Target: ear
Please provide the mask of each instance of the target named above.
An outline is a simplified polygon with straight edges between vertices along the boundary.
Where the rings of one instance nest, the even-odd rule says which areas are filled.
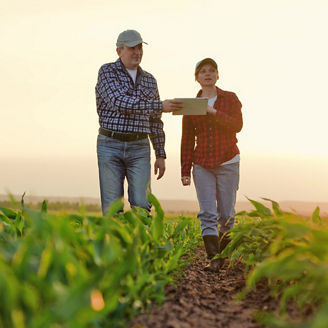
[[[121,56],[121,52],[122,48],[116,48],[116,51],[119,57]]]

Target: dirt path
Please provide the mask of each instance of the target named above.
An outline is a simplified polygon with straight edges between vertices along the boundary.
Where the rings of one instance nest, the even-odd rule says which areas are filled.
[[[228,268],[228,261],[227,259],[222,270],[216,274],[203,271],[203,268],[206,263],[204,249],[200,247],[195,250],[196,255],[194,261],[185,271],[185,277],[183,277],[176,288],[169,286],[166,290],[167,299],[160,308],[155,306],[150,313],[139,316],[132,321],[129,328],[190,328],[195,327],[200,328],[204,327],[209,328],[257,328],[262,326],[252,320],[253,313],[257,310],[262,309],[267,310],[276,308],[276,302],[269,296],[267,288],[263,285],[258,287],[256,293],[252,293],[247,296],[247,300],[238,303],[233,297],[240,292],[245,284],[245,280],[243,274],[243,266],[240,262],[232,268]]]

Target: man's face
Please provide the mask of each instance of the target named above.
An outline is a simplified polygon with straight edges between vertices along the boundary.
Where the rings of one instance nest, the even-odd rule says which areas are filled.
[[[132,47],[128,47],[124,45],[122,48],[117,48],[117,52],[125,67],[133,70],[137,69],[142,59],[143,54],[143,50],[142,43]]]
[[[213,66],[209,64],[205,64],[200,70],[198,74],[197,75],[196,79],[200,84],[202,87],[205,86],[214,86],[216,83],[218,79],[218,72]]]

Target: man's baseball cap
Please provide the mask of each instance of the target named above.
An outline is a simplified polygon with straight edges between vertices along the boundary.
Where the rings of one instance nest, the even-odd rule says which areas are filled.
[[[217,70],[218,70],[217,63],[211,58],[206,58],[198,62],[197,63],[195,67],[195,75],[197,75],[202,67],[207,64],[211,65],[213,67]]]
[[[121,47],[125,45],[125,46],[129,47],[133,47],[141,43],[143,43],[148,44],[142,40],[140,33],[134,30],[126,30],[119,34],[116,44],[117,47]]]

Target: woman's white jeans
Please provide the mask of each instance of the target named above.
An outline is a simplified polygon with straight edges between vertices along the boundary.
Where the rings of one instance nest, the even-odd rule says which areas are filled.
[[[201,223],[202,236],[207,235],[218,235],[218,223],[220,232],[224,233],[233,227],[234,223],[236,196],[239,185],[239,162],[223,165],[214,168],[205,168],[195,164],[193,167],[193,177],[196,189],[200,210],[197,216]]]

